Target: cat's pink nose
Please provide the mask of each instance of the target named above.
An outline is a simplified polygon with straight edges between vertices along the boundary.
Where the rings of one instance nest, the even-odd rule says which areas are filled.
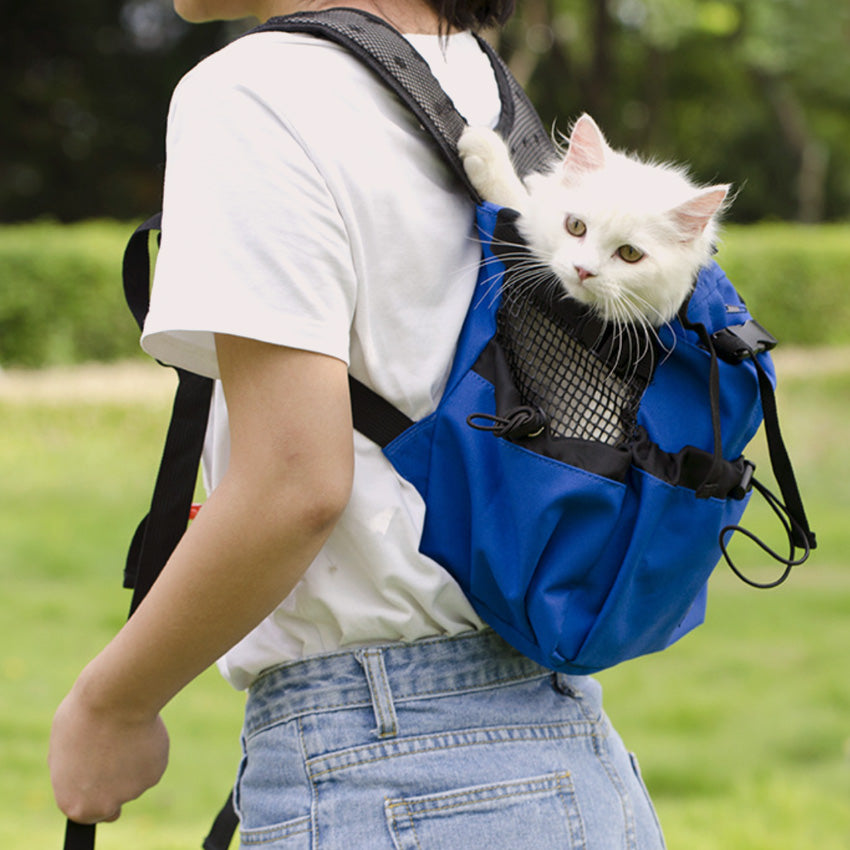
[[[573,265],[576,271],[580,280],[580,281],[584,282],[587,278],[595,276],[595,273],[583,267],[578,265]]]

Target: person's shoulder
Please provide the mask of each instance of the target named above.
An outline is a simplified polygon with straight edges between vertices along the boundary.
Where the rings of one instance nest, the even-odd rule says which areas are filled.
[[[305,34],[277,32],[247,33],[202,60],[181,79],[174,93],[183,96],[224,96],[231,91],[273,95],[274,99],[286,98],[299,99],[310,96],[310,92],[350,88],[351,70],[360,64],[347,50],[327,40]]]

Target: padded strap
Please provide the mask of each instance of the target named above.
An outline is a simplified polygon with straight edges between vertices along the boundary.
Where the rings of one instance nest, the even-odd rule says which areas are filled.
[[[385,21],[364,11],[340,8],[316,12],[305,12],[274,18],[254,29],[251,33],[271,31],[302,32],[330,40],[343,46],[368,67],[406,104],[429,134],[444,158],[477,204],[481,199],[467,177],[457,150],[457,142],[467,124],[432,73],[426,61],[401,34]],[[499,87],[502,110],[497,130],[509,145],[517,171],[522,176],[545,167],[553,156],[554,147],[528,98],[493,48],[484,39],[475,36],[490,61]]]
[[[426,61],[401,34],[385,21],[367,12],[353,9],[331,9],[317,12],[304,12],[273,18],[250,33],[273,31],[302,32],[330,40],[343,46],[375,73],[416,116],[475,203],[482,199],[468,179],[457,151],[457,142],[467,124],[432,73]],[[553,155],[554,147],[531,103],[500,57],[484,39],[476,36],[480,46],[491,62],[499,89],[502,108],[497,130],[508,143],[517,172],[522,176],[546,167]],[[350,378],[350,385],[355,428],[383,448],[413,423],[408,417],[356,379]]]

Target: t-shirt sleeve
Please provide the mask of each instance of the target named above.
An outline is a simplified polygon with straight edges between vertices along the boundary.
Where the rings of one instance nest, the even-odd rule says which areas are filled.
[[[143,349],[161,361],[213,377],[219,377],[213,333],[225,333],[330,355],[348,362],[350,329],[356,293],[356,279],[347,230],[318,164],[314,162],[296,128],[255,89],[237,81],[216,79],[214,75],[199,73],[203,66],[183,79],[173,95],[169,117],[161,247],[157,258],[150,309],[142,339]]]

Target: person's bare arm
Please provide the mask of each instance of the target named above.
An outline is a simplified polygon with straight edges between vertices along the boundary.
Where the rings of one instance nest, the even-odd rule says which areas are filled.
[[[57,804],[67,816],[81,823],[115,819],[124,804],[158,781],[167,763],[167,736],[158,714],[164,705],[181,689],[258,624],[289,593],[318,552],[348,501],[353,470],[353,443],[346,365],[335,358],[234,337],[216,336],[218,358],[230,418],[231,456],[228,471],[184,536],[153,588],[123,629],[85,669],[56,713],[51,737],[50,766]]]

